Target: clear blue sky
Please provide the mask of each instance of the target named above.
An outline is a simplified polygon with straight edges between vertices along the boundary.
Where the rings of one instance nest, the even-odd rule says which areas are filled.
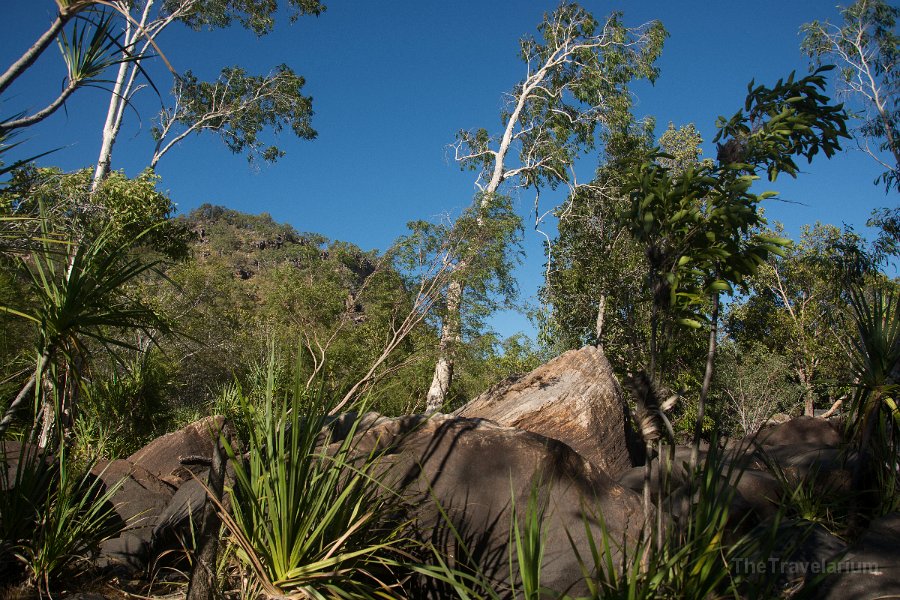
[[[178,70],[191,69],[201,77],[213,78],[222,66],[237,64],[260,74],[283,62],[307,79],[306,92],[313,96],[318,139],[306,143],[282,134],[277,143],[288,153],[275,166],[250,167],[244,157],[230,154],[215,136],[192,137],[162,159],[157,170],[167,191],[183,213],[207,201],[247,212],[267,212],[303,231],[314,231],[367,248],[383,249],[404,232],[407,221],[456,214],[472,201],[473,174],[460,171],[447,157],[446,146],[459,128],[498,128],[502,94],[524,76],[516,40],[534,31],[543,14],[557,4],[527,0],[438,2],[427,0],[382,2],[326,0],[329,9],[319,18],[307,17],[290,26],[284,17],[273,33],[260,39],[240,29],[195,33],[173,26],[160,41],[165,53]],[[670,120],[677,125],[694,123],[709,141],[717,115],[731,115],[742,104],[750,79],[769,84],[793,70],[804,73],[808,63],[799,51],[799,25],[817,18],[838,19],[833,1],[704,1],[587,1],[582,4],[599,17],[619,9],[630,26],[659,18],[670,33],[660,62],[661,76],[655,85],[635,85],[638,114],[655,115],[659,134]],[[771,202],[766,208],[769,219],[783,222],[794,237],[805,222],[847,223],[862,231],[872,208],[896,204],[896,198],[871,184],[880,171],[873,161],[859,152],[847,152],[832,160],[815,162],[795,181],[783,178],[772,187],[793,203]],[[96,159],[108,96],[102,89],[77,92],[64,110],[28,132],[22,152],[63,148],[41,162],[73,169],[92,165]],[[48,27],[55,5],[51,0],[0,0],[4,16],[0,46],[0,68],[4,68]],[[113,167],[134,175],[147,164],[153,151],[149,131],[160,102],[150,90],[144,90],[127,117],[113,157]],[[64,74],[59,56],[52,47],[30,72],[8,90],[0,103],[0,116],[39,107],[58,91]],[[544,255],[539,234],[526,230],[526,260],[517,273],[524,300],[533,300],[542,279]],[[510,313],[497,316],[492,324],[502,336],[531,328],[523,316]],[[151,71],[160,91],[168,91],[172,79],[157,67]],[[516,199],[523,216],[531,212],[534,195],[527,191]],[[588,178],[597,164],[596,154],[582,161],[580,178]],[[563,198],[549,194],[541,196],[544,211]]]

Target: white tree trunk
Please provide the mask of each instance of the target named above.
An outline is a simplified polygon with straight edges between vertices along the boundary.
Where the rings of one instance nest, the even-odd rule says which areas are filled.
[[[101,147],[92,183],[92,193],[96,191],[110,172],[112,151],[122,120],[118,118],[120,105],[124,102],[123,95],[124,85],[128,69],[128,63],[122,62],[119,66],[109,105],[106,119],[103,130]]]
[[[446,400],[452,380],[455,364],[456,349],[460,339],[460,318],[463,287],[458,280],[452,280],[448,286],[447,297],[447,309],[442,326],[439,355],[435,368],[432,382],[426,398],[426,412],[431,413],[440,411]]]

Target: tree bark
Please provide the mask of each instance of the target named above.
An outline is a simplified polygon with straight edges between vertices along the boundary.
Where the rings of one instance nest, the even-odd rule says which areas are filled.
[[[111,95],[106,119],[103,130],[101,146],[93,179],[91,192],[95,193],[110,171],[112,150],[121,124],[119,107],[125,100],[122,95],[129,64],[128,62],[121,62],[119,66],[117,75]],[[126,43],[129,35],[130,25],[129,23],[126,35]]]
[[[605,294],[601,294],[599,298],[597,314],[595,325],[595,331],[597,343],[597,346],[602,348],[602,338],[604,323],[606,302],[607,298]]]
[[[455,364],[456,351],[460,338],[461,307],[463,292],[463,286],[458,280],[454,279],[448,284],[446,314],[443,321],[441,335],[439,356],[435,368],[432,382],[426,398],[426,413],[439,412],[446,400],[452,380]]]
[[[26,127],[33,125],[45,119],[58,110],[78,87],[76,83],[70,82],[57,98],[57,99],[40,111],[29,116],[0,123],[0,135],[14,129]]]
[[[800,376],[801,385],[803,386],[804,406],[804,416],[814,416],[815,406],[815,397],[811,383],[811,377],[806,374],[805,372],[801,371]]]
[[[690,465],[693,473],[698,464],[700,443],[707,399],[714,372],[714,363],[717,344],[717,330],[719,307],[719,293],[714,293],[713,302],[707,360],[703,381],[698,402],[697,416],[694,431]]]

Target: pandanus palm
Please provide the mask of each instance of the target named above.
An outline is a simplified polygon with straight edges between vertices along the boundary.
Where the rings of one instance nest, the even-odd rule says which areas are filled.
[[[166,324],[151,308],[128,294],[128,286],[156,266],[156,262],[143,262],[133,255],[133,247],[149,230],[140,233],[135,238],[123,240],[116,226],[108,225],[95,238],[76,243],[61,239],[50,231],[47,219],[43,218],[42,232],[35,251],[18,259],[35,301],[27,307],[0,306],[0,311],[31,321],[36,329],[36,366],[33,374],[10,405],[0,423],[0,436],[7,429],[14,415],[33,391],[35,399],[41,397],[42,381],[59,366],[68,376],[64,386],[71,392],[78,384],[79,370],[70,367],[88,359],[88,343],[93,342],[109,350],[133,347],[121,334],[137,330],[152,338],[155,333],[168,331]]]
[[[871,464],[876,474],[888,473],[892,488],[882,495],[893,497],[897,482],[898,452],[900,448],[900,414],[896,401],[900,383],[897,378],[900,373],[900,294],[895,286],[887,290],[877,287],[867,290],[855,286],[850,292],[850,302],[857,335],[849,344],[851,367],[856,384],[848,421],[849,434],[856,441],[859,454],[853,477],[855,489],[859,489],[863,468]]]

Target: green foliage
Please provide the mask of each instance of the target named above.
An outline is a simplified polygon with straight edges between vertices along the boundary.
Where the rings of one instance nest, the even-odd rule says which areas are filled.
[[[160,125],[152,129],[157,145],[152,165],[176,143],[192,132],[211,131],[219,134],[230,151],[236,153],[247,152],[248,161],[260,157],[272,163],[285,153],[275,146],[265,147],[258,136],[265,129],[270,128],[276,134],[287,125],[298,138],[309,140],[316,138],[316,131],[311,127],[312,99],[300,93],[306,81],[286,65],[280,65],[270,74],[263,76],[250,76],[241,67],[226,67],[214,82],[201,81],[189,70],[176,80],[173,94],[177,99],[175,110],[164,110],[160,116]],[[165,146],[166,137],[176,133],[175,126],[182,130]]]
[[[249,215],[206,204],[178,221],[195,235],[190,259],[166,267],[165,274],[176,286],[145,285],[140,291],[159,312],[178,320],[181,336],[167,339],[163,351],[172,356],[166,402],[191,414],[197,409],[204,413],[224,382],[235,379],[247,384],[254,365],[265,363],[268,340],[274,341],[284,362],[279,368],[288,371],[299,353],[303,358],[304,378],[308,378],[316,371],[327,378],[328,395],[340,397],[364,375],[404,317],[411,311],[416,289],[391,266],[392,254],[380,255],[315,234],[297,232],[292,227],[274,222],[269,215]],[[368,397],[375,409],[392,415],[411,410],[427,388],[426,364],[430,357],[430,332],[425,325],[417,326],[375,373],[378,384]]]
[[[321,436],[327,425],[327,399],[295,380],[293,398],[276,399],[275,382],[275,356],[270,357],[265,393],[258,405],[243,395],[241,402],[246,420],[248,454],[241,458],[231,446],[226,449],[235,466],[235,485],[230,491],[233,517],[223,510],[220,514],[238,548],[237,556],[267,593],[281,595],[292,593],[311,598],[365,598],[390,593],[390,580],[384,577],[396,564],[394,549],[399,540],[399,523],[388,522],[393,497],[378,481],[376,456],[356,456],[351,445],[355,425],[344,439],[329,447],[329,435]]]
[[[71,576],[73,569],[86,559],[88,553],[96,550],[100,542],[118,534],[124,524],[118,523],[110,500],[122,483],[105,486],[102,480],[91,473],[96,461],[89,461],[85,466],[77,467],[63,454],[54,459],[32,447],[23,446],[18,456],[5,457],[0,463],[0,472],[5,480],[14,484],[0,493],[0,570],[13,569],[9,561],[15,560],[30,582],[47,592],[65,576]],[[17,460],[15,475],[7,472],[8,459]],[[17,575],[6,572],[11,581]]]
[[[742,473],[713,444],[693,479],[696,483],[696,502],[691,505],[689,514],[669,530],[664,546],[657,546],[644,537],[626,554],[621,566],[614,563],[612,558],[616,543],[608,537],[604,527],[598,544],[591,525],[586,521],[585,528],[591,542],[592,556],[581,557],[586,578],[591,588],[591,599],[619,598],[626,599],[776,597],[776,579],[749,573],[741,567],[742,561],[759,556],[775,556],[774,552],[796,544],[796,539],[789,543],[778,535],[778,517],[772,525],[738,535],[731,520],[730,509],[735,492],[733,486]]]
[[[764,423],[776,413],[794,411],[797,406],[797,400],[803,396],[803,389],[796,383],[789,359],[778,352],[764,335],[750,335],[746,347],[740,347],[734,343],[726,343],[721,346],[717,357],[716,372],[720,374],[715,393],[722,401],[716,425],[720,432],[725,431],[738,437],[744,437],[755,434]],[[788,351],[782,346],[780,351]]]
[[[900,208],[895,207],[891,209],[884,208],[873,211],[871,218],[865,223],[869,227],[877,227],[879,232],[872,248],[873,260],[876,264],[889,264],[900,255]]]
[[[522,186],[555,187],[570,180],[570,167],[580,154],[594,147],[597,127],[613,126],[627,118],[631,100],[628,85],[635,79],[655,80],[659,72],[655,64],[668,34],[658,20],[634,29],[624,27],[621,13],[614,13],[601,23],[578,4],[563,2],[551,13],[547,13],[538,28],[540,37],[526,36],[520,40],[520,57],[528,66],[528,76],[511,91],[512,105],[500,115],[506,131],[495,138],[485,129],[458,133],[458,147],[465,150],[459,158],[460,167],[480,171],[483,181],[490,181],[485,191],[493,194],[501,181],[514,176]],[[510,169],[503,163],[509,149],[517,150],[522,167]],[[501,170],[499,180],[495,172]]]
[[[859,236],[851,231],[820,224],[802,229],[799,241],[785,249],[784,256],[772,256],[748,282],[749,295],[733,303],[726,318],[728,332],[744,352],[759,344],[775,355],[783,354],[789,362],[793,382],[799,387],[809,408],[820,398],[836,399],[848,391],[846,384],[851,378],[846,368],[846,358],[840,340],[852,334],[842,317],[847,305],[847,285],[872,275],[875,267]],[[780,227],[770,233],[780,237]]]
[[[552,313],[542,323],[542,336],[560,351],[600,342],[617,373],[623,376],[638,366],[649,364],[653,294],[648,290],[649,264],[645,248],[631,235],[628,216],[632,202],[621,189],[634,167],[650,149],[652,142],[652,122],[637,123],[631,122],[621,129],[609,132],[605,137],[606,161],[599,169],[595,181],[571,197],[559,212],[558,238],[554,240],[547,285],[541,292],[543,298],[552,305]],[[661,337],[666,342],[657,349],[658,372],[664,384],[674,389],[682,389],[684,381],[695,373],[705,349],[694,334],[678,327],[674,315],[663,313],[657,315]],[[670,127],[659,140],[669,155],[678,157],[671,165],[675,171],[700,157],[699,136],[691,125],[677,129]],[[668,165],[672,159],[661,158]]]
[[[27,278],[31,303],[27,305],[0,306],[0,312],[24,319],[34,325],[35,359],[34,379],[36,391],[35,398],[40,398],[45,373],[49,373],[51,396],[57,401],[71,401],[79,388],[81,371],[75,365],[88,363],[90,356],[88,340],[109,350],[134,347],[133,343],[121,336],[121,332],[139,332],[152,341],[159,332],[168,332],[168,326],[154,310],[128,293],[129,286],[155,266],[153,262],[144,262],[132,256],[131,249],[136,240],[121,242],[119,233],[114,226],[107,226],[94,240],[77,242],[55,238],[48,229],[47,219],[43,219],[43,232],[37,249],[29,256],[20,257],[20,265]],[[61,407],[57,406],[55,413],[59,417]]]
[[[858,492],[845,489],[838,478],[830,479],[828,474],[819,473],[815,468],[802,475],[795,466],[783,468],[762,451],[761,455],[766,464],[766,468],[775,477],[781,489],[779,496],[781,513],[786,517],[824,526],[832,535],[841,536],[847,533],[849,512],[853,501]]]
[[[172,429],[172,408],[167,402],[166,392],[171,384],[169,380],[172,369],[159,349],[155,348],[136,352],[133,358],[116,363],[111,371],[98,368],[100,375],[85,384],[74,426],[73,454],[77,457],[89,455],[111,460],[129,456],[156,437]],[[225,414],[217,411],[212,414]]]
[[[198,30],[205,27],[212,28],[222,28],[230,26],[234,21],[260,35],[268,33],[274,25],[274,15],[278,7],[277,2],[269,0],[200,0],[191,10],[184,14],[181,20],[190,27]],[[291,9],[291,21],[302,15],[319,15],[326,10],[326,6],[317,0],[289,0],[288,4]],[[163,4],[164,10],[171,11],[184,4],[184,0],[165,0]]]
[[[855,390],[849,412],[848,431],[858,446],[860,457],[854,482],[859,486],[861,465],[871,465],[879,484],[876,513],[883,514],[896,508],[898,487],[897,469],[900,464],[900,414],[897,404],[897,366],[900,362],[900,295],[894,284],[887,290],[876,287],[868,289],[852,288],[850,298],[857,335],[850,339],[849,350]]]
[[[743,109],[727,120],[722,116],[716,121],[719,131],[713,141],[728,140],[720,146],[719,161],[727,168],[754,172],[765,168],[770,181],[775,181],[781,172],[796,178],[799,168],[793,158],[803,156],[810,162],[820,151],[830,158],[840,147],[840,138],[850,138],[846,126],[848,116],[841,105],[829,106],[830,98],[821,93],[825,88],[824,73],[833,70],[833,65],[817,68],[812,74],[795,81],[794,72],[785,80],[779,80],[771,89],[761,85],[754,87],[753,80],[748,86],[748,95]]]
[[[187,234],[171,217],[176,208],[169,198],[157,189],[161,177],[147,170],[132,179],[119,172],[111,172],[95,192],[91,192],[91,172],[88,168],[67,174],[56,168],[25,167],[15,171],[12,178],[0,195],[0,214],[18,222],[15,232],[21,240],[39,237],[41,220],[46,217],[48,229],[58,232],[67,232],[73,240],[96,237],[102,234],[106,237],[122,243],[129,241],[170,258],[182,258],[186,253]]]
[[[526,600],[536,600],[553,595],[553,591],[541,586],[541,573],[544,562],[544,540],[546,533],[543,523],[546,510],[546,503],[541,501],[539,485],[533,485],[524,512],[516,508],[514,500],[515,491],[511,489],[511,512],[510,569],[511,573],[518,572],[518,578],[521,582],[521,599]],[[513,586],[513,595],[519,597],[514,586]],[[515,554],[515,562],[512,561],[513,550]]]

